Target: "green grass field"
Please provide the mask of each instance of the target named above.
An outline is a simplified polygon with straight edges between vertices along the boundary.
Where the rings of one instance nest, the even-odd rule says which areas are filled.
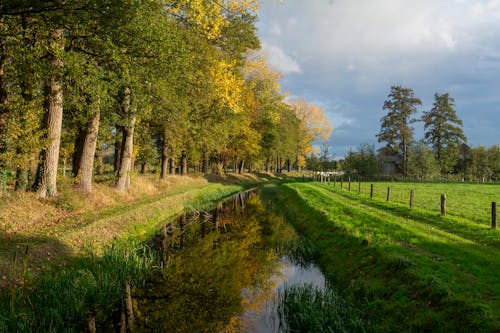
[[[366,310],[366,319],[379,331],[471,331],[495,332],[500,330],[500,230],[491,230],[491,202],[500,200],[500,185],[417,183],[374,183],[374,198],[370,199],[370,183],[361,183],[361,194],[358,194],[358,183],[352,183],[350,192],[345,181],[342,190],[338,181],[335,187],[330,183],[291,183],[282,188],[279,196],[282,203],[287,205],[287,210],[299,232],[316,243],[321,254],[319,263],[334,282],[352,291],[360,299],[365,299],[359,306]],[[440,196],[444,192],[447,196],[447,216],[440,216]],[[409,209],[409,194],[411,188],[415,192],[414,207]],[[386,192],[389,185],[392,191],[391,201],[386,203]]]

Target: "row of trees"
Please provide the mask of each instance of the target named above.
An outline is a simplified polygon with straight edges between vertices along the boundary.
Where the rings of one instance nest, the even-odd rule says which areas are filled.
[[[111,150],[118,190],[123,191],[130,187],[130,175],[138,164],[144,172],[150,165],[159,170],[160,179],[176,172],[186,174],[191,167],[206,173],[209,168],[219,173],[230,163],[240,172],[246,167],[280,171],[284,168],[299,168],[305,164],[304,156],[311,151],[311,143],[318,138],[326,139],[331,134],[331,126],[321,109],[301,99],[285,102],[285,96],[280,89],[281,74],[268,67],[261,55],[250,51],[259,49],[259,41],[255,34],[256,0],[162,0],[142,1],[120,0],[29,1],[5,0],[0,5],[0,177],[21,192],[32,188],[42,197],[57,196],[57,175],[71,166],[76,185],[84,191],[91,192],[94,172],[103,173],[103,158]]]
[[[420,119],[414,118],[414,114],[418,111],[417,107],[423,103],[415,95],[412,89],[399,86],[392,86],[389,99],[385,101],[383,108],[387,113],[381,120],[381,129],[377,136],[378,141],[385,144],[377,154],[373,145],[365,144],[361,145],[357,151],[350,151],[342,162],[342,169],[351,174],[373,177],[385,172],[394,173],[401,176],[422,179],[452,178],[482,180],[489,179],[500,180],[500,146],[496,145],[489,148],[483,147],[471,148],[466,144],[467,140],[462,128],[463,124],[456,114],[454,99],[447,93],[434,95],[434,101],[432,109],[424,112]],[[418,121],[422,121],[424,125],[424,138],[417,141],[414,136],[414,128],[410,125]]]
[[[462,145],[466,143],[467,139],[462,129],[463,123],[457,116],[454,106],[454,99],[447,93],[442,94],[436,93],[434,97],[434,103],[432,109],[424,112],[420,120],[424,122],[424,141],[432,150],[439,165],[440,173],[444,175],[452,172],[460,157]],[[417,107],[423,103],[416,97],[412,89],[399,86],[392,86],[391,91],[382,109],[389,111],[381,120],[381,129],[377,137],[378,141],[386,144],[382,152],[387,156],[399,157],[398,172],[404,175],[408,175],[409,146],[414,142],[414,128],[410,125],[418,120],[412,116],[417,112]]]
[[[407,173],[406,178],[425,180],[441,179],[483,181],[487,181],[491,180],[496,181],[500,181],[500,145],[494,145],[490,147],[481,146],[468,148],[464,159],[459,159],[452,172],[446,175],[442,175],[440,166],[434,152],[423,139],[409,144],[408,150]],[[346,172],[349,176],[358,177],[375,178],[384,175],[384,162],[376,152],[374,145],[366,144],[362,144],[358,149],[350,151],[343,160],[337,162],[334,168],[318,168],[325,170],[330,170],[334,169]]]
[[[463,123],[457,116],[455,109],[455,100],[447,93],[434,95],[434,103],[431,110],[424,112],[420,119],[413,118],[422,102],[414,93],[412,89],[399,86],[392,86],[391,91],[383,107],[388,112],[381,120],[381,129],[377,136],[378,141],[386,144],[377,152],[374,146],[369,144],[363,144],[355,151],[351,149],[344,159],[338,162],[335,166],[337,170],[346,172],[349,176],[376,177],[387,174],[418,179],[436,179],[443,178],[477,180],[500,180],[500,145],[473,147],[467,145],[467,139],[462,129]],[[311,167],[324,170],[332,168],[323,168],[328,162],[324,155],[320,155],[315,161],[314,157],[309,160]],[[414,136],[414,128],[410,125],[418,121],[422,121],[424,125],[424,138],[417,141]]]

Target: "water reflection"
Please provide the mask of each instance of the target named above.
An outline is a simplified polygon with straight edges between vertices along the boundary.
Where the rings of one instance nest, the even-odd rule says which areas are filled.
[[[246,309],[239,319],[244,332],[252,333],[271,332],[269,333],[288,331],[284,326],[283,316],[280,312],[279,308],[282,300],[280,299],[285,289],[294,286],[299,286],[307,284],[320,289],[326,288],[326,281],[324,276],[317,266],[312,264],[308,265],[299,264],[287,256],[281,258],[277,266],[279,270],[269,278],[272,288],[261,290],[258,288],[251,289],[247,288],[243,291],[244,301],[246,305]],[[264,304],[256,308],[256,305],[261,298],[265,299]],[[255,296],[264,293],[263,297]]]
[[[324,285],[324,279],[317,268],[298,266],[284,256],[292,243],[296,242],[298,238],[294,230],[282,217],[268,212],[256,190],[240,193],[224,203],[219,204],[211,211],[204,211],[182,216],[174,223],[167,225],[151,241],[151,245],[159,250],[161,273],[135,294],[134,305],[137,315],[137,331],[183,332],[277,332],[277,319],[271,314],[277,308],[272,296],[286,284],[306,281]]]

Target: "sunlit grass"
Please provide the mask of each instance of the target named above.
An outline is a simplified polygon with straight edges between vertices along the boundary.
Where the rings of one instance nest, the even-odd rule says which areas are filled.
[[[316,244],[320,252],[319,264],[324,268],[331,280],[352,289],[362,297],[370,298],[369,307],[371,312],[389,316],[384,324],[379,323],[378,330],[382,331],[397,327],[403,330],[445,330],[463,328],[478,331],[489,331],[498,329],[500,301],[500,280],[497,273],[500,262],[500,233],[496,230],[491,230],[487,224],[467,219],[467,214],[452,214],[442,217],[439,213],[418,205],[411,210],[404,202],[397,203],[397,194],[393,192],[393,201],[385,203],[385,193],[373,199],[369,199],[369,185],[366,193],[358,196],[356,186],[351,186],[351,192],[331,184],[309,183],[294,183],[286,186],[293,191],[282,189],[281,202],[287,205],[288,214],[298,230]],[[414,312],[414,318],[402,323],[406,311]],[[494,185],[480,185],[492,190]],[[448,193],[453,193],[453,188],[448,185]],[[442,187],[429,193],[439,193]],[[423,188],[417,188],[416,194],[421,193]]]
[[[481,224],[490,225],[491,221],[491,202],[500,202],[500,184],[488,183],[483,184],[473,183],[442,183],[420,182],[361,182],[361,197],[370,198],[370,184],[374,184],[374,200],[386,202],[387,187],[391,187],[391,197],[390,202],[397,203],[405,206],[409,206],[410,198],[410,191],[414,190],[414,207],[424,209],[435,214],[440,214],[440,198],[441,194],[446,194],[447,200],[447,214],[453,216],[462,217]],[[358,194],[358,182],[352,182],[351,187],[351,193]],[[347,191],[347,186],[344,182],[343,190]],[[337,183],[336,189],[340,189]]]

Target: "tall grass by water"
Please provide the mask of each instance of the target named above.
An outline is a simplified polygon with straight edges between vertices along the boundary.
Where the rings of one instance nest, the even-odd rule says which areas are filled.
[[[424,207],[409,208],[406,204],[370,198],[329,184],[311,183],[291,183],[279,189],[277,197],[291,222],[302,236],[307,238],[316,245],[320,254],[317,262],[331,282],[337,287],[351,292],[361,302],[355,307],[363,309],[362,318],[367,322],[375,323],[373,331],[386,332],[399,331],[460,331],[491,332],[500,329],[497,310],[500,306],[500,280],[497,273],[500,266],[500,234],[498,230],[492,230],[487,224],[467,219],[465,214],[440,216],[439,212],[430,211]],[[453,190],[448,183],[448,191]]]
[[[126,248],[121,246],[108,247],[101,256],[90,253],[88,255],[73,259],[66,264],[43,273],[35,283],[19,284],[0,296],[0,332],[80,332],[87,325],[88,316],[94,316],[97,323],[112,323],[117,321],[112,317],[119,313],[125,291],[125,284],[137,285],[142,283],[154,268],[154,254],[143,245],[136,244]],[[99,327],[103,330],[114,330],[110,327]]]
[[[286,286],[279,292],[279,297],[278,310],[280,321],[280,326],[284,331],[291,332],[305,332],[328,333],[335,332],[339,333],[358,332],[367,332],[367,325],[361,318],[360,311],[353,306],[354,302],[345,296],[340,294],[330,287],[321,288],[310,284]]]

